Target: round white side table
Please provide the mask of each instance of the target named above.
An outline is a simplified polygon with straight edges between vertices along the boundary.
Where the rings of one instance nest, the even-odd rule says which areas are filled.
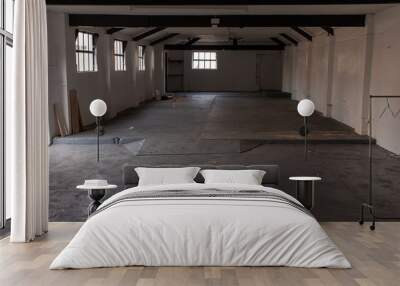
[[[289,177],[289,180],[297,182],[296,183],[296,199],[298,199],[307,209],[311,210],[314,208],[315,202],[315,183],[322,180],[322,178],[320,177],[304,176],[296,176],[292,177]]]
[[[88,196],[91,200],[91,202],[88,207],[88,216],[90,216],[99,207],[101,203],[101,199],[105,196],[106,190],[113,189],[117,188],[117,185],[106,185],[102,186],[86,185],[80,185],[76,187],[79,190],[87,190],[88,194]]]

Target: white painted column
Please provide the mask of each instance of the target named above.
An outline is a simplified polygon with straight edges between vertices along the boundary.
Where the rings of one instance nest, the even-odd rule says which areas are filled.
[[[335,47],[335,36],[328,36],[329,38],[329,45],[328,66],[328,74],[327,89],[326,114],[324,114],[328,117],[332,117],[332,104],[333,84],[334,67]]]
[[[98,55],[98,61],[103,61],[104,74],[101,76],[104,76],[106,90],[105,91],[105,97],[104,99],[108,106],[109,114],[107,116],[111,118],[115,116],[117,112],[116,111],[112,104],[113,104],[111,71],[114,67],[113,62],[113,40],[109,34],[100,35],[103,37],[103,45],[102,53]]]
[[[292,88],[293,64],[293,50],[290,46],[286,46],[283,55],[283,60],[282,79],[283,83],[282,84],[282,91],[287,92],[292,92]]]
[[[156,95],[156,100],[160,100],[162,95],[163,95],[165,90],[164,87],[165,76],[164,75],[164,50],[162,45],[156,45],[154,49],[154,88]]]
[[[67,54],[66,36],[67,35],[66,27],[68,27],[68,18],[65,13],[51,11],[47,11],[48,46],[49,90],[49,137],[50,139],[58,134],[58,129],[56,125],[54,113],[54,105],[56,104],[61,111],[68,130],[70,129],[69,106],[67,84],[67,59],[66,52]]]
[[[373,53],[374,37],[374,15],[367,15],[366,23],[366,42],[365,63],[365,67],[363,87],[362,111],[361,134],[368,134],[369,109],[369,96],[371,84],[372,68]]]
[[[307,59],[307,75],[306,92],[305,96],[306,98],[310,98],[311,94],[311,85],[312,75],[312,71],[313,45],[311,41],[306,43],[309,45],[308,46]]]
[[[152,99],[154,96],[154,50],[153,46],[148,45],[146,48],[146,55],[145,59],[146,63],[146,100]]]
[[[134,92],[135,102],[135,106],[138,106],[140,102],[140,95],[138,91],[137,79],[138,67],[138,63],[137,42],[132,41],[128,46],[130,50],[130,53],[132,58],[129,62],[130,65],[132,70],[131,75],[132,88]]]
[[[298,55],[296,47],[290,47],[291,51],[292,60],[291,80],[291,89],[292,99],[293,99],[295,94],[297,91],[297,81],[296,77],[297,73],[297,59],[296,59]]]

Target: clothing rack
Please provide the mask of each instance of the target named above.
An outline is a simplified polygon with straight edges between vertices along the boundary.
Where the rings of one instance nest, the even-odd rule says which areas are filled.
[[[373,201],[373,160],[372,133],[372,129],[373,121],[372,123],[373,116],[372,112],[373,102],[374,99],[381,99],[383,98],[387,100],[391,98],[400,98],[400,95],[390,95],[386,96],[370,95],[369,98],[369,118],[368,122],[369,126],[369,188],[368,201],[366,204],[365,202],[361,204],[361,214],[359,222],[361,226],[364,222],[364,210],[368,209],[372,219],[372,223],[370,227],[371,230],[375,230],[375,225],[376,219],[383,220],[395,220],[400,218],[390,217],[376,217],[376,208]]]

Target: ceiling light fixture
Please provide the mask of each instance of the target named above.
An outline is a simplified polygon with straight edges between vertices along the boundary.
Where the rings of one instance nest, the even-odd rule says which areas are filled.
[[[212,28],[216,28],[218,27],[220,23],[220,19],[215,17],[213,18],[211,18],[211,26]]]

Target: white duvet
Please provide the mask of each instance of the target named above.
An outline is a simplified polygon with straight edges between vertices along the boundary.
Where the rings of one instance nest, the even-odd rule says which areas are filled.
[[[155,199],[139,201],[126,201],[110,206],[87,220],[69,244],[51,264],[50,269],[108,267],[135,265],[156,266],[279,266],[349,268],[350,264],[313,217],[289,205],[254,199],[211,198]],[[99,208],[107,206],[113,200],[131,192],[174,190],[200,190],[214,188],[221,190],[263,190],[284,196],[296,202],[292,197],[276,189],[250,185],[210,184],[185,184],[130,188],[117,194],[105,201]]]

